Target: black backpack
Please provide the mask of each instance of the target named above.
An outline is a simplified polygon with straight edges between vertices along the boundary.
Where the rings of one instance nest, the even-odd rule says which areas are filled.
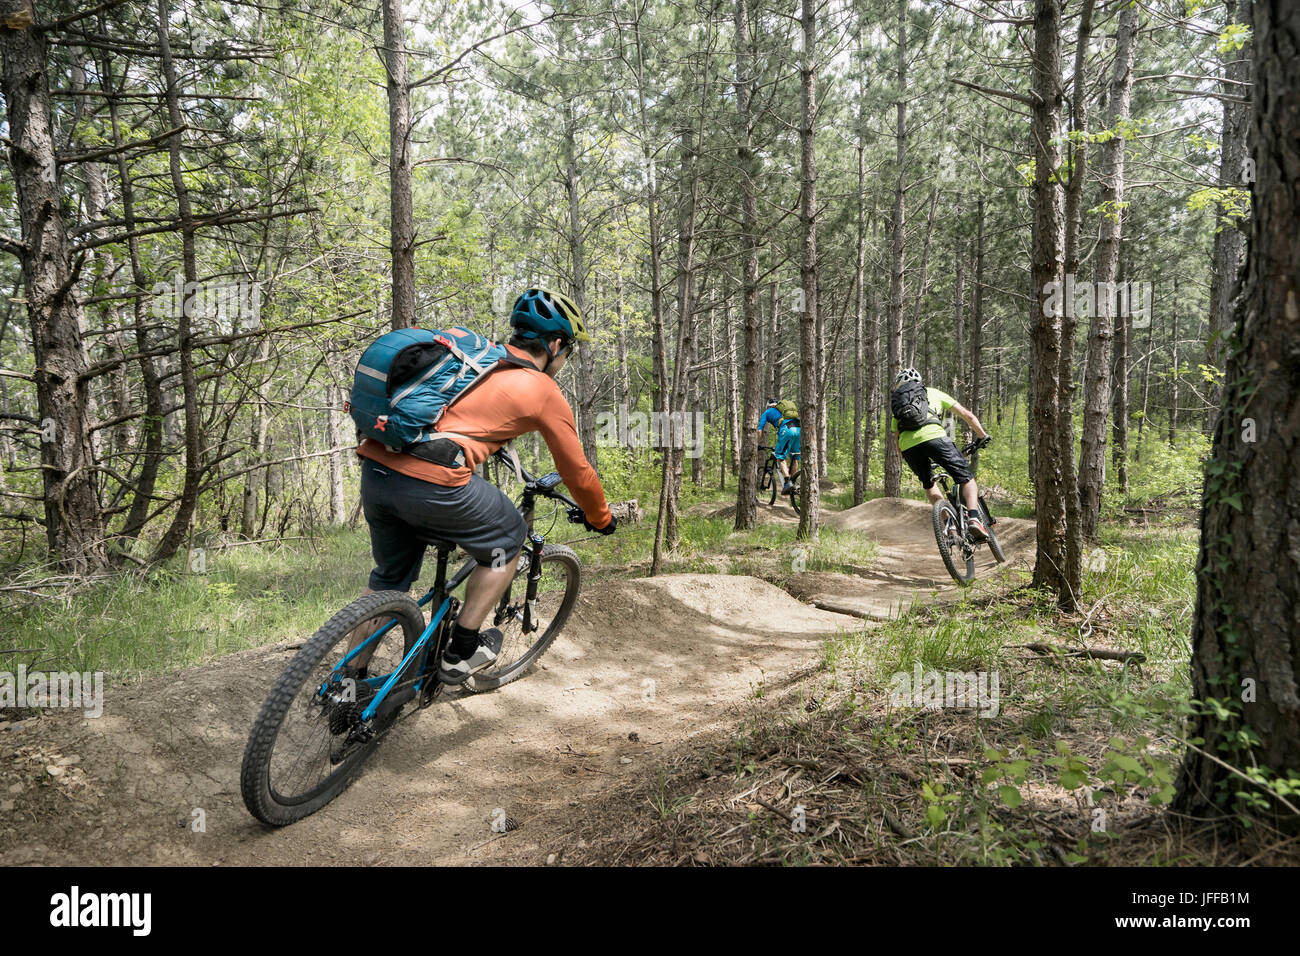
[[[920,382],[907,382],[892,393],[890,403],[891,413],[896,420],[900,431],[914,431],[928,424],[942,424],[932,413],[929,406],[926,387]]]

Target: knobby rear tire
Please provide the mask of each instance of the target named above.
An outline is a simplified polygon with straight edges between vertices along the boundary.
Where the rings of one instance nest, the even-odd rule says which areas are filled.
[[[394,591],[382,591],[363,596],[335,614],[302,647],[280,675],[265,700],[249,736],[241,767],[241,790],[246,807],[252,815],[265,824],[278,827],[293,823],[319,810],[342,793],[358,775],[375,750],[387,726],[391,726],[395,713],[385,719],[385,728],[369,742],[354,745],[335,770],[304,794],[281,794],[275,784],[272,763],[286,720],[293,704],[301,698],[300,707],[309,707],[314,692],[304,687],[309,680],[314,684],[325,670],[319,666],[354,628],[373,617],[392,617],[398,622],[376,645],[396,651],[399,629],[403,656],[414,645],[426,626],[422,608],[406,594]],[[334,656],[340,660],[344,652],[341,648]],[[315,738],[304,732],[309,744]],[[292,746],[285,740],[286,752]]]
[[[968,585],[974,578],[975,570],[973,552],[969,558],[954,554],[946,530],[947,522],[945,516],[950,516],[952,522],[959,527],[961,523],[946,498],[933,505],[933,528],[939,551],[946,568],[953,579],[961,586]],[[963,562],[965,570],[964,575],[959,569],[959,561]]]
[[[994,531],[990,514],[981,501],[981,513],[987,533],[987,543],[997,563],[1006,563],[1006,558]]]

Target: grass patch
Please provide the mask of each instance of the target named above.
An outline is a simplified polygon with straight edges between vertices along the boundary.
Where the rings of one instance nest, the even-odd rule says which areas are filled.
[[[39,599],[10,600],[6,613],[9,646],[23,651],[5,655],[6,669],[25,663],[29,669],[103,671],[122,681],[169,669],[199,664],[239,650],[297,636],[308,636],[363,589],[372,566],[367,531],[341,529],[307,541],[222,548],[209,546],[203,563],[204,573],[191,573],[185,553],[150,574],[129,573]]]
[[[1085,577],[1082,612],[1063,616],[1052,602],[1027,589],[920,608],[903,618],[836,638],[825,645],[822,672],[776,700],[752,701],[752,714],[733,732],[670,759],[653,780],[654,820],[635,814],[620,827],[608,827],[620,808],[651,800],[635,787],[589,815],[607,826],[580,833],[588,845],[575,863],[627,862],[658,864],[920,864],[924,865],[1115,864],[1167,865],[1296,862],[1296,847],[1262,825],[1235,842],[1190,827],[1161,810],[1172,797],[1189,686],[1187,671],[1197,537],[1191,529],[1108,529]],[[938,700],[935,708],[900,694],[900,675],[911,676],[921,673],[983,675],[998,677],[996,707],[986,700]],[[1026,644],[1142,653],[1144,660],[1125,662],[1034,653]]]

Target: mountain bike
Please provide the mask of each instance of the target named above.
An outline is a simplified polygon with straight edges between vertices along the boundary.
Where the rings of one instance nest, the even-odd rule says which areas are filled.
[[[263,704],[248,739],[241,770],[241,790],[246,807],[255,818],[274,827],[293,823],[322,808],[346,789],[398,721],[430,706],[445,686],[438,677],[439,662],[462,603],[455,593],[477,566],[472,557],[448,579],[448,562],[457,545],[429,538],[438,555],[434,583],[418,602],[398,591],[375,592],[359,598],[330,618],[301,648],[280,675]],[[578,504],[556,489],[562,479],[554,472],[537,478],[520,468],[523,489],[517,506],[529,525],[529,535],[517,559],[515,575],[492,615],[490,626],[502,629],[504,640],[496,661],[460,686],[473,693],[495,689],[521,677],[552,644],[576,604],[581,582],[581,564],[575,552],[561,545],[549,544],[533,529],[536,498],[551,499],[566,510],[569,522],[581,523],[585,516]],[[348,648],[348,636],[368,622],[376,629],[354,647]],[[425,607],[434,609],[426,621]]]
[[[950,477],[940,464],[935,463],[935,479],[942,489],[945,497],[933,505],[933,527],[940,554],[949,573],[959,585],[968,585],[975,577],[975,551],[982,544],[987,543],[996,562],[1004,563],[1006,559],[993,528],[995,523],[982,496],[978,499],[988,541],[982,542],[970,537],[966,509],[961,499],[961,486],[954,481],[949,489]],[[962,455],[969,459],[973,452],[986,446],[989,440],[985,438],[973,442],[962,448]]]
[[[767,459],[759,465],[758,499],[762,500],[763,492],[769,492],[768,505],[774,505],[778,494],[784,494],[781,489],[784,480],[781,476],[777,464],[778,460],[775,456],[773,449],[765,445],[759,445],[759,452],[768,451]],[[786,496],[790,499],[791,506],[797,514],[801,514],[797,499],[797,487]],[[798,459],[795,466],[791,473],[791,481],[796,482],[799,475]]]

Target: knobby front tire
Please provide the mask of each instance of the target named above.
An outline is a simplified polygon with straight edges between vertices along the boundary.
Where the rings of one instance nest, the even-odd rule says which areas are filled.
[[[545,544],[541,558],[541,572],[532,623],[540,625],[528,635],[523,632],[523,615],[531,556],[526,551],[519,557],[515,579],[511,583],[506,606],[497,608],[485,626],[499,627],[503,634],[503,643],[496,662],[489,669],[475,674],[463,686],[477,693],[495,689],[522,677],[551,645],[566,623],[576,603],[581,585],[581,563],[576,553],[563,545]]]

